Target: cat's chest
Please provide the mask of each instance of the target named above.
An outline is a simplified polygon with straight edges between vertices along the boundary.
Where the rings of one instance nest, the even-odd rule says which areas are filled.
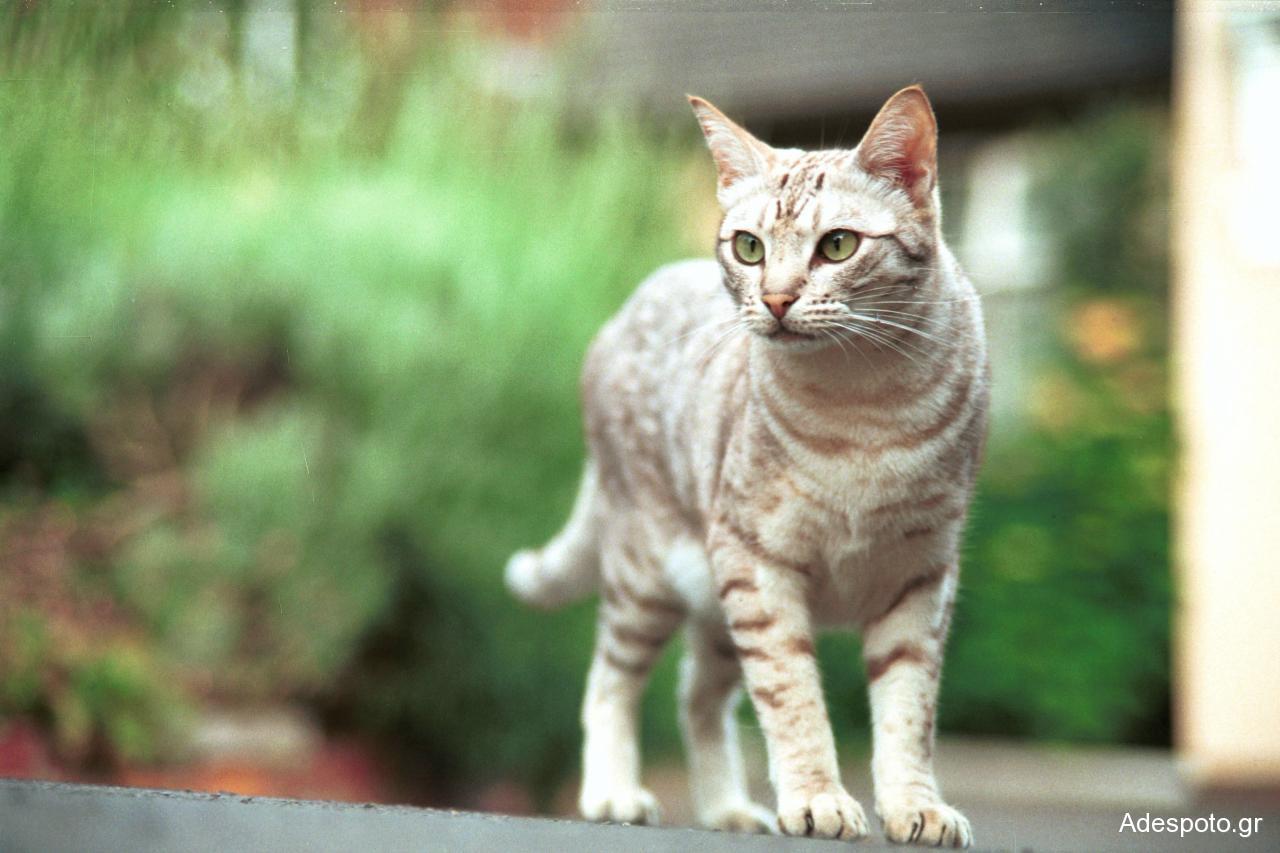
[[[821,478],[808,477],[795,469],[775,473],[757,488],[761,499],[753,530],[770,551],[786,555],[809,574],[813,615],[818,624],[841,625],[861,620],[868,605],[880,598],[882,590],[896,585],[935,557],[941,541],[937,536],[910,535],[928,529],[932,534],[939,514],[958,501],[960,488],[941,473],[921,472],[910,478],[874,459],[860,459],[851,471],[836,465],[829,466]]]

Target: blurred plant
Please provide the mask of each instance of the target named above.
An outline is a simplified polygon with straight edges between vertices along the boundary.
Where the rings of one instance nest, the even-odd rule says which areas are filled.
[[[121,608],[99,559],[103,532],[94,520],[79,517],[67,506],[54,502],[38,507],[9,507],[0,512],[0,541],[4,547],[4,571],[0,576],[0,716],[23,715],[45,722],[61,756],[86,765],[109,765],[124,761],[155,760],[161,748],[171,744],[186,710],[181,694],[171,688],[167,661]]]
[[[483,95],[469,82],[466,46],[438,46],[417,58],[394,104],[379,95],[380,53],[333,17],[311,17],[307,26],[334,73],[303,78],[269,123],[249,97],[193,98],[191,73],[212,87],[235,62],[238,43],[218,16],[178,14],[144,29],[157,34],[136,53],[105,58],[87,41],[58,37],[70,29],[116,31],[87,11],[11,23],[10,82],[0,92],[0,245],[4,342],[0,407],[19,411],[23,429],[0,436],[6,489],[115,509],[97,573],[156,667],[199,701],[316,700],[342,719],[413,745],[436,777],[482,776],[495,768],[551,780],[573,762],[577,689],[589,650],[589,616],[580,611],[550,635],[542,618],[520,612],[499,590],[505,554],[554,530],[571,499],[581,454],[575,376],[587,340],[625,293],[654,266],[691,248],[673,211],[692,138],[673,145],[606,110],[586,123],[572,122],[553,100],[514,103]],[[35,703],[29,677],[5,667],[0,682]],[[119,728],[91,707],[86,722],[111,740]],[[32,602],[20,588],[0,609],[6,621]],[[192,56],[173,50],[195,30],[207,39]]]

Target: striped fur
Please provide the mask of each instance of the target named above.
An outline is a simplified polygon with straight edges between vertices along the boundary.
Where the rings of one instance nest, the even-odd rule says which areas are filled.
[[[941,800],[932,770],[933,726],[943,650],[958,578],[958,547],[985,435],[988,385],[983,326],[976,295],[940,237],[933,115],[921,90],[912,87],[891,98],[857,150],[811,152],[771,149],[700,100],[692,99],[718,168],[724,217],[715,261],[689,261],[663,268],[646,281],[597,337],[588,354],[582,382],[589,455],[579,500],[565,529],[545,548],[515,555],[506,570],[510,587],[525,600],[551,607],[598,588],[602,596],[596,649],[584,704],[584,774],[580,806],[590,819],[654,822],[658,804],[641,786],[636,712],[647,674],[678,626],[688,632],[680,699],[696,811],[705,824],[718,828],[846,838],[867,834],[864,812],[842,787],[814,649],[815,631],[831,625],[861,629],[872,706],[876,808],[890,841],[967,847],[972,837],[967,820]],[[776,819],[746,797],[732,711],[743,679],[766,738],[777,803]],[[838,227],[861,235],[854,256],[835,263],[816,253],[820,238]],[[732,250],[736,231],[752,232],[766,248],[763,263],[743,264]],[[797,297],[780,320],[762,298],[775,292]]]

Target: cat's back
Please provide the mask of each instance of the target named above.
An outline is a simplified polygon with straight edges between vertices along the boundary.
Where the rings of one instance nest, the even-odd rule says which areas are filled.
[[[735,309],[721,282],[721,268],[713,259],[691,259],[664,265],[644,280],[614,316],[603,326],[588,350],[583,373],[584,402],[588,405],[606,395],[613,406],[623,402],[623,398],[635,393],[653,393],[679,374],[691,355],[710,346],[707,337],[729,329]]]
[[[680,261],[660,268],[640,284],[629,299],[598,333],[587,353],[582,378],[583,412],[588,442],[605,491],[626,492],[635,501],[642,492],[658,506],[683,502],[689,485],[678,461],[702,432],[714,436],[716,429],[700,411],[706,407],[716,408],[717,395],[700,393],[707,382],[726,370],[734,340],[743,341],[737,329],[736,308],[723,285],[719,263],[708,259]],[[695,420],[707,428],[692,432],[687,429]]]

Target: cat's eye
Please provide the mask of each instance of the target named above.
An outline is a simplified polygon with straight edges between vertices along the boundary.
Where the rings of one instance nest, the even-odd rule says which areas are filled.
[[[753,234],[743,231],[739,231],[735,233],[732,243],[734,255],[742,263],[752,265],[760,263],[764,257],[764,248],[762,242]]]
[[[848,230],[840,229],[826,234],[819,243],[819,251],[825,259],[835,262],[843,261],[852,256],[858,247],[859,241],[858,235]]]

